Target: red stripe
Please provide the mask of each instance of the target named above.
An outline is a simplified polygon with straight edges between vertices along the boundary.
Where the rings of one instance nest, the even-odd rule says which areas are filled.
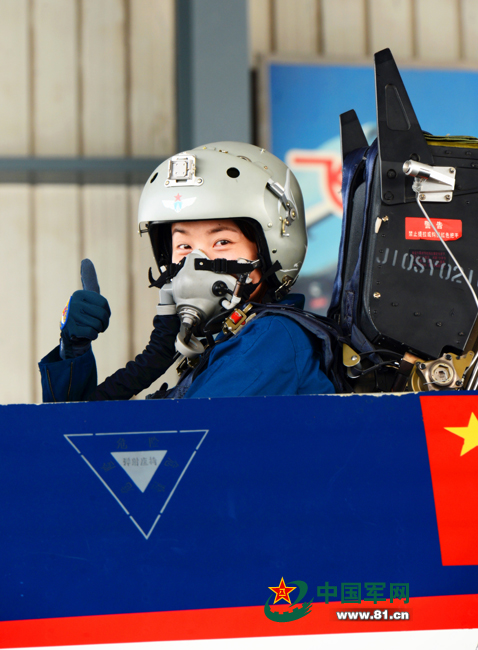
[[[307,157],[296,156],[292,158],[294,164],[324,164],[330,166],[332,163],[331,159],[317,156]]]
[[[116,643],[251,637],[362,632],[451,629],[464,629],[478,627],[478,594],[466,595],[414,598],[406,605],[400,605],[400,600],[388,605],[388,609],[410,612],[410,621],[337,621],[334,611],[370,609],[371,603],[344,605],[340,603],[315,603],[310,614],[301,619],[284,624],[273,622],[266,618],[263,607],[251,607],[92,616],[0,622],[0,648]],[[387,609],[387,603],[379,603],[376,608]]]

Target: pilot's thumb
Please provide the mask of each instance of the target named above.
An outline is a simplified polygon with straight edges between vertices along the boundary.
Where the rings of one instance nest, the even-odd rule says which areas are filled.
[[[100,289],[95,268],[91,260],[87,259],[83,259],[81,263],[81,267],[80,271],[83,290],[97,292],[95,293],[100,293]]]

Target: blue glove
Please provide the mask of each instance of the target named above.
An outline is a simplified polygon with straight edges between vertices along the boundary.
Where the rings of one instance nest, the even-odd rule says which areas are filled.
[[[62,359],[70,359],[78,357],[88,351],[91,346],[91,341],[96,339],[99,333],[107,329],[111,312],[107,300],[101,295],[94,266],[90,260],[86,259],[81,262],[81,278],[83,289],[75,292],[69,300],[63,311],[60,327],[61,331],[60,354]]]

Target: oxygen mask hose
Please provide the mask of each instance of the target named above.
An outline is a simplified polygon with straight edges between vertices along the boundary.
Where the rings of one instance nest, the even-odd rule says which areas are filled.
[[[188,358],[193,358],[203,353],[205,350],[204,346],[198,338],[193,334],[193,330],[201,321],[201,314],[195,310],[189,307],[186,307],[181,310],[178,310],[178,315],[180,319],[180,330],[177,336],[175,344],[176,350],[181,354]]]
[[[180,331],[175,342],[176,350],[188,358],[193,358],[203,353],[205,349],[203,344],[199,341],[195,334],[199,328],[213,317],[224,311],[223,301],[226,293],[233,294],[236,284],[236,278],[226,272],[207,270],[196,264],[197,260],[211,262],[203,251],[196,249],[187,255],[183,266],[172,280],[161,288],[161,304],[176,304],[176,310],[181,322]],[[217,291],[217,285],[220,280],[222,291]]]

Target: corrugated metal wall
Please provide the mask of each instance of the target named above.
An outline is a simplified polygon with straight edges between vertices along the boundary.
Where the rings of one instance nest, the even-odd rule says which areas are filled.
[[[0,0],[0,156],[164,156],[175,152],[174,0]],[[112,307],[112,323],[95,348],[101,378],[117,369],[146,345],[157,300],[157,292],[147,289],[146,272],[152,261],[148,240],[134,236],[140,187],[112,185],[28,185],[4,183],[0,185],[0,403],[40,401],[37,360],[57,344],[60,313],[69,295],[79,287],[79,265],[82,257],[90,257],[97,266],[101,289]],[[398,60],[413,59],[425,62],[478,62],[478,0],[249,0],[251,65],[257,65],[260,56],[272,53],[286,56],[321,56],[351,60],[390,46]]]
[[[155,156],[160,158],[175,151],[175,87],[174,0],[0,0],[0,156]],[[147,268],[153,263],[148,241],[135,235],[137,206],[141,187],[113,185],[29,185],[1,183],[0,188],[0,353],[1,364],[0,403],[40,401],[39,378],[36,361],[58,343],[60,313],[70,294],[80,286],[79,265],[82,257],[90,257],[97,267],[100,285],[112,308],[111,326],[95,349],[100,378],[114,371],[141,350],[148,340],[158,292],[147,289]]]
[[[478,62],[478,0],[295,0],[249,0],[252,61],[257,60],[257,56],[271,53],[289,55],[321,55],[327,57],[363,57],[389,46],[397,60],[414,59],[425,62]]]

